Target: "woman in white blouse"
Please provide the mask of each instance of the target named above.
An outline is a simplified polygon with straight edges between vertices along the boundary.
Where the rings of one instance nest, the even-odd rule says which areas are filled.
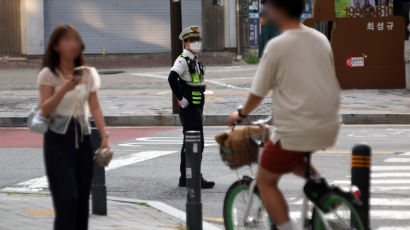
[[[85,66],[82,54],[85,47],[77,30],[72,25],[60,25],[54,30],[49,41],[46,53],[43,59],[42,69],[38,77],[38,83],[40,90],[40,102],[43,116],[50,118],[49,128],[44,137],[44,153],[46,169],[56,215],[54,225],[54,230],[84,230],[88,229],[89,197],[92,177],[93,157],[90,140],[90,129],[88,120],[89,110],[102,137],[100,149],[109,148],[108,136],[105,127],[105,122],[96,92],[100,85],[100,78],[95,68],[85,67],[80,77],[73,76],[73,72],[76,67]]]

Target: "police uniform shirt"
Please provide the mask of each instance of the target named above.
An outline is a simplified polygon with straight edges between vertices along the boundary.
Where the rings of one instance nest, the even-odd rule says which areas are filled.
[[[184,57],[179,56],[176,60],[172,68],[171,67],[171,71],[175,71],[179,75],[181,79],[188,82],[192,82],[192,77],[189,71],[189,68],[187,62]],[[185,49],[184,48],[183,54],[187,55],[193,61],[196,56],[191,52]],[[197,72],[199,72],[198,69],[199,69],[198,65],[196,65],[198,67],[196,68]]]

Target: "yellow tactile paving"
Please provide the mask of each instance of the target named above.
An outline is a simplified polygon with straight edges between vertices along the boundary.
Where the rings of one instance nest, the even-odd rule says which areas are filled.
[[[165,229],[173,229],[182,230],[186,230],[186,228],[181,226],[172,226],[160,225],[157,227]]]
[[[217,222],[222,223],[224,222],[224,219],[222,218],[206,217],[203,217],[204,220],[209,221]]]
[[[27,215],[34,216],[54,216],[55,214],[54,210],[23,210],[23,213]]]

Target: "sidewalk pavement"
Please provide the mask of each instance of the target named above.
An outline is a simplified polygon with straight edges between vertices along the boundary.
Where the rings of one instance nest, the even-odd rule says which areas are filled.
[[[101,87],[98,92],[107,124],[111,126],[173,126],[180,125],[178,116],[172,114],[171,91],[168,82],[169,67],[163,67],[145,68],[121,68],[117,74],[109,73],[113,69],[99,69],[102,83]],[[403,89],[395,90],[342,90],[341,111],[344,123],[349,124],[410,124],[410,91]],[[205,108],[206,120],[204,125],[226,125],[227,116],[246,100],[257,65],[238,64],[230,66],[211,66],[207,68],[205,81],[208,87]],[[32,108],[38,104],[38,91],[36,81],[38,69],[23,68],[15,69],[0,69],[0,77],[3,81],[0,85],[0,127],[26,127],[26,118]],[[271,114],[272,108],[271,98],[267,97],[254,113],[260,116],[266,116]]]
[[[171,98],[171,92],[169,89],[153,90],[142,89],[130,90],[125,89],[115,90],[104,89],[99,91],[99,95],[108,126],[155,126],[159,125],[170,126],[179,125],[179,121],[178,116],[172,114]],[[402,89],[400,90],[343,90],[342,97],[341,113],[345,124],[406,124],[410,123],[410,91]],[[26,124],[26,118],[31,109],[38,103],[38,90],[11,90],[9,91],[0,91],[0,127],[24,127]],[[205,107],[206,120],[204,125],[226,125],[227,116],[239,106],[245,102],[249,90],[245,88],[237,89],[224,89],[222,88],[207,92],[207,101]],[[260,116],[267,116],[271,114],[271,98],[267,97],[263,103],[254,113]]]
[[[109,199],[108,204],[108,215],[104,216],[90,215],[89,226],[89,230],[176,230],[181,230],[185,229],[185,221],[181,218],[177,218],[175,214],[178,210],[172,210],[172,215],[159,210],[160,202],[144,201],[123,200],[115,198]],[[52,208],[51,198],[49,195],[39,194],[0,193],[0,230],[29,230],[52,229],[54,216],[54,212]],[[220,229],[204,222],[204,229],[213,230]],[[157,207],[151,207],[152,204]]]

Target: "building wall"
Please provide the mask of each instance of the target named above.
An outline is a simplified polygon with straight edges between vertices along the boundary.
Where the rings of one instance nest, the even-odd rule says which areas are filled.
[[[44,6],[45,40],[47,41],[53,30],[59,24],[73,24],[79,31],[82,36],[86,46],[85,52],[90,54],[101,53],[104,49],[109,53],[145,53],[170,52],[170,6],[168,0],[120,0],[112,1],[90,0],[86,1],[80,0],[44,0]],[[202,27],[202,13],[201,0],[182,0],[182,18],[184,27],[194,24]]]
[[[22,44],[22,53],[26,55],[40,55],[44,53],[45,46],[44,37],[44,21],[43,0],[21,0],[21,12]]]
[[[60,23],[74,24],[80,31],[87,46],[86,53],[101,53],[104,47],[110,53],[141,53],[170,52],[170,16],[168,0],[119,0],[113,1],[89,0],[85,1],[81,0],[21,0],[21,10],[22,54],[29,55],[42,55],[45,49],[52,30]],[[225,8],[224,21],[225,44],[226,48],[236,47],[236,17],[235,0],[222,0]],[[202,17],[202,0],[182,0],[182,19],[184,28],[191,25],[203,26]]]
[[[0,40],[0,55],[8,56],[19,55],[21,52],[21,9],[21,5],[19,0],[4,0],[0,2],[0,35],[1,33]]]

